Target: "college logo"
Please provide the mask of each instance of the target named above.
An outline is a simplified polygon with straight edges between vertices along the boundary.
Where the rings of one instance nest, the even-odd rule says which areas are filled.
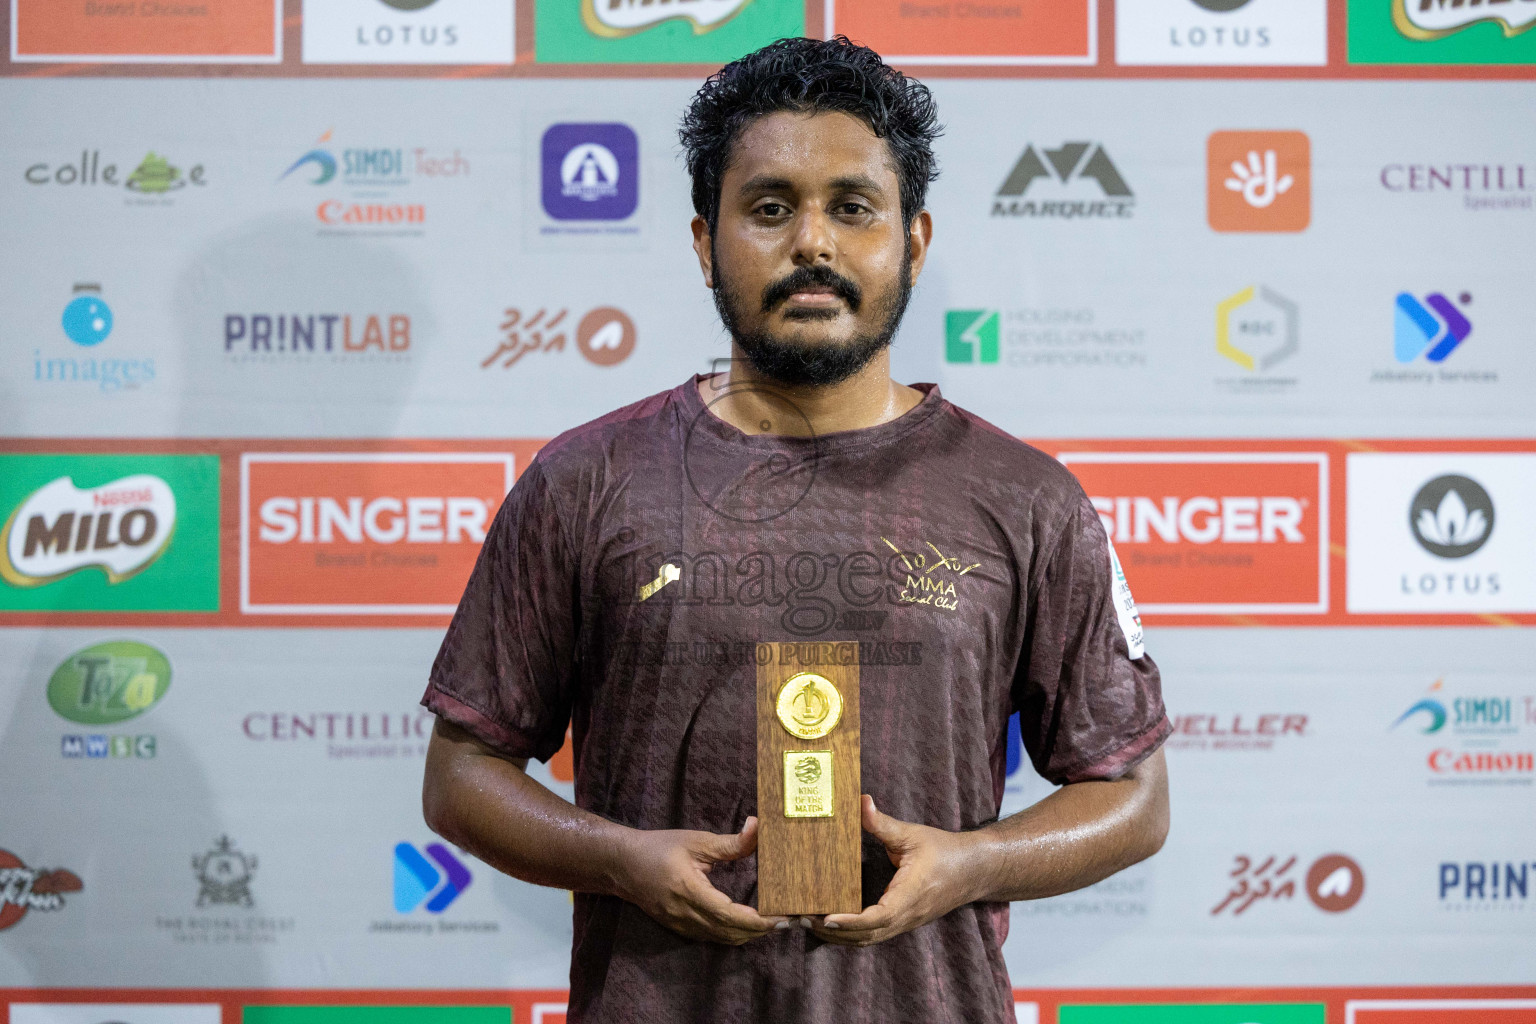
[[[45,912],[57,911],[65,907],[65,894],[81,892],[83,888],[82,880],[71,871],[62,868],[51,870],[29,868],[18,858],[8,851],[0,848],[0,932],[8,929],[19,923],[30,910]]]
[[[1295,355],[1299,349],[1299,315],[1296,303],[1263,285],[1247,287],[1222,300],[1216,307],[1216,350],[1224,358],[1252,373],[1265,371]]]
[[[421,907],[431,914],[440,914],[456,901],[472,882],[472,875],[467,866],[442,843],[428,843],[421,851],[408,842],[399,842],[394,849],[393,893],[395,911],[405,915]]]
[[[302,24],[304,63],[443,64],[512,64],[514,57],[514,14],[508,6],[496,0],[329,0],[305,10]]]
[[[176,524],[176,496],[164,478],[139,473],[92,488],[80,489],[69,476],[57,478],[26,497],[0,529],[0,577],[15,587],[36,587],[90,567],[100,568],[110,584],[118,584],[146,569],[166,552]]]
[[[1229,915],[1237,918],[1261,902],[1283,902],[1293,900],[1300,887],[1316,908],[1330,914],[1342,913],[1354,907],[1364,895],[1365,877],[1358,863],[1346,855],[1334,853],[1320,857],[1302,874],[1297,856],[1270,856],[1259,858],[1238,854],[1229,875],[1229,890],[1209,912],[1211,916]]]
[[[1058,457],[1081,481],[1139,596],[1143,612],[1181,614],[1320,613],[1328,610],[1328,521],[1327,456],[1322,454],[1255,453],[1153,453],[1063,452]]]
[[[1322,65],[1326,63],[1327,12],[1325,0],[1140,0],[1116,5],[1116,59],[1120,65]]]
[[[1027,146],[1001,185],[993,202],[991,215],[1016,217],[1085,218],[1125,218],[1133,215],[1134,194],[1102,145],[1090,142],[1067,142],[1055,149],[1036,149],[1032,143]]]
[[[257,857],[238,852],[233,841],[226,835],[218,838],[211,849],[192,858],[192,867],[199,885],[196,906],[221,905],[249,908],[254,906],[251,885],[258,863]]]
[[[1422,302],[1410,293],[1402,292],[1397,295],[1395,302],[1394,333],[1394,356],[1399,363],[1410,363],[1422,356],[1430,362],[1442,362],[1471,334],[1472,326],[1467,317],[1442,293],[1429,293]],[[1471,304],[1471,294],[1464,292],[1458,296],[1459,305],[1465,306]]]
[[[148,711],[163,699],[171,681],[171,667],[165,655],[151,646],[133,641],[112,641],[91,646],[71,654],[54,670],[47,687],[47,699],[54,711],[67,720],[85,725],[106,725],[127,721]]]
[[[504,338],[479,365],[482,370],[497,367],[509,370],[525,356],[535,353],[564,352],[573,324],[568,309],[550,310],[544,307],[530,313],[515,307],[507,307],[500,328]],[[575,322],[575,348],[591,363],[603,367],[616,365],[629,357],[636,345],[636,326],[626,313],[614,307],[597,307]]]
[[[84,150],[78,163],[71,161],[56,164],[45,162],[31,164],[24,171],[24,180],[30,185],[95,186],[121,187],[139,196],[147,197],[155,205],[163,205],[170,193],[177,192],[187,187],[198,188],[206,185],[204,165],[196,164],[187,167],[172,163],[171,159],[152,151],[129,170],[122,174],[117,163],[101,164],[100,150]],[[132,200],[143,206],[146,200]]]
[[[1486,453],[1351,453],[1348,457],[1349,610],[1363,612],[1474,613],[1536,610],[1536,524],[1522,513],[1536,501],[1536,454]]]
[[[1220,131],[1210,134],[1207,145],[1207,219],[1212,229],[1223,232],[1300,232],[1310,224],[1310,140],[1305,133],[1298,131]]]
[[[492,453],[272,453],[241,456],[241,609],[250,614],[448,614],[454,610],[493,517],[514,480],[512,455]]]
[[[639,199],[639,139],[629,126],[618,123],[594,124],[554,124],[544,132],[541,143],[542,187],[542,205],[547,215],[558,220],[622,220],[634,214]]]
[[[406,360],[412,345],[412,318],[404,313],[332,313],[231,313],[223,317],[223,353],[230,362],[275,361],[282,358],[307,360],[316,356],[398,361]]]
[[[1481,548],[1491,536],[1494,522],[1494,508],[1491,498],[1482,486],[1468,477],[1453,474],[1434,478],[1418,490],[1410,506],[1409,519],[1414,536],[1425,550],[1442,558],[1455,559],[1467,557]]]
[[[793,0],[536,0],[535,58],[540,62],[608,62],[627,63],[728,62],[784,36],[805,36],[804,7]]]

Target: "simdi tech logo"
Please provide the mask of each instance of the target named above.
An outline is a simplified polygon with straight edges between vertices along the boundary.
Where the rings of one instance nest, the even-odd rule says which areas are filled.
[[[1144,613],[1197,614],[1322,613],[1328,610],[1328,456],[1318,453],[1234,452],[1068,452],[1057,455],[1082,483],[1118,554]]]
[[[325,193],[317,200],[313,212],[322,234],[376,234],[406,236],[423,234],[430,208],[418,193],[421,184],[462,179],[471,173],[470,161],[455,146],[451,151],[393,144],[341,146],[333,143],[334,129],[328,129],[284,169],[277,179],[280,186],[291,188],[299,184],[325,188]],[[339,190],[347,192],[345,196],[334,194]]]
[[[1515,693],[1482,679],[1477,685],[1455,681],[1448,685],[1443,677],[1436,680],[1419,699],[1408,705],[1391,723],[1388,730],[1421,744],[1414,757],[1421,758],[1425,781],[1431,786],[1531,785],[1536,778],[1536,754],[1527,735],[1536,728],[1536,693]]]
[[[1536,452],[1355,453],[1347,455],[1348,517],[1347,593],[1350,612],[1473,614],[1536,611],[1536,521],[1529,512],[1536,504]]]
[[[1221,232],[1300,232],[1310,224],[1311,171],[1310,140],[1302,131],[1216,131],[1207,140],[1207,220],[1212,229]]]
[[[1138,0],[1116,4],[1116,60],[1120,65],[1249,66],[1318,66],[1326,63],[1327,0]]]
[[[785,36],[805,36],[804,5],[796,0],[536,0],[535,58],[541,63],[725,63]]]
[[[212,611],[218,609],[219,475],[218,456],[0,454],[0,514],[6,516],[0,530],[0,611]]]
[[[1350,63],[1373,64],[1522,64],[1536,61],[1536,0],[1348,0],[1348,59]]]
[[[991,217],[1050,218],[1067,220],[1128,218],[1133,215],[1135,202],[1132,190],[1102,144],[1088,141],[1068,141],[1053,149],[1028,144],[1000,186],[992,203]]]
[[[514,59],[514,9],[506,0],[327,0],[323,3],[307,3],[303,12],[303,61],[307,64],[512,64]]]
[[[360,452],[356,453],[252,453],[241,457],[241,610],[248,614],[450,614],[456,607],[491,522],[514,479],[513,457],[510,453]]]

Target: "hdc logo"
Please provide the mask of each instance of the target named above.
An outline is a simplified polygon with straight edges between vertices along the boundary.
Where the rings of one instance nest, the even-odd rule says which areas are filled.
[[[1207,154],[1208,223],[1218,232],[1300,232],[1310,224],[1310,143],[1307,134],[1299,131],[1217,131],[1209,136]]]
[[[424,904],[429,913],[440,913],[453,903],[473,881],[469,869],[441,843],[429,843],[424,848],[426,857],[410,843],[400,842],[394,847],[393,896],[396,911],[403,914],[411,912]]]
[[[1394,356],[1399,363],[1411,363],[1421,355],[1431,362],[1442,362],[1470,335],[1472,328],[1470,321],[1456,305],[1442,293],[1429,293],[1422,302],[1410,293],[1402,292],[1396,296],[1394,323]],[[1462,292],[1455,301],[1464,307],[1472,301],[1470,293]]]
[[[945,361],[951,363],[997,363],[999,359],[1000,312],[993,310],[950,310],[945,313]]]

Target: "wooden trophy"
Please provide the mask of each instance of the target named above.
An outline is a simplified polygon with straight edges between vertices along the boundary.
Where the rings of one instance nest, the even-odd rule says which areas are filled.
[[[858,664],[801,666],[796,659],[799,644],[761,643],[757,645],[757,700],[758,912],[764,915],[819,915],[861,912],[861,815],[859,681]]]

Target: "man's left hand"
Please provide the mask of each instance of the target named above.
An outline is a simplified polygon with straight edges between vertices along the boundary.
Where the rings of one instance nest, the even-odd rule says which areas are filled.
[[[967,835],[901,821],[880,812],[869,795],[862,798],[862,828],[883,842],[896,871],[880,901],[857,914],[842,914],[809,919],[811,930],[826,942],[854,946],[869,946],[921,926],[976,898],[970,889],[977,881],[969,867],[971,843]]]

